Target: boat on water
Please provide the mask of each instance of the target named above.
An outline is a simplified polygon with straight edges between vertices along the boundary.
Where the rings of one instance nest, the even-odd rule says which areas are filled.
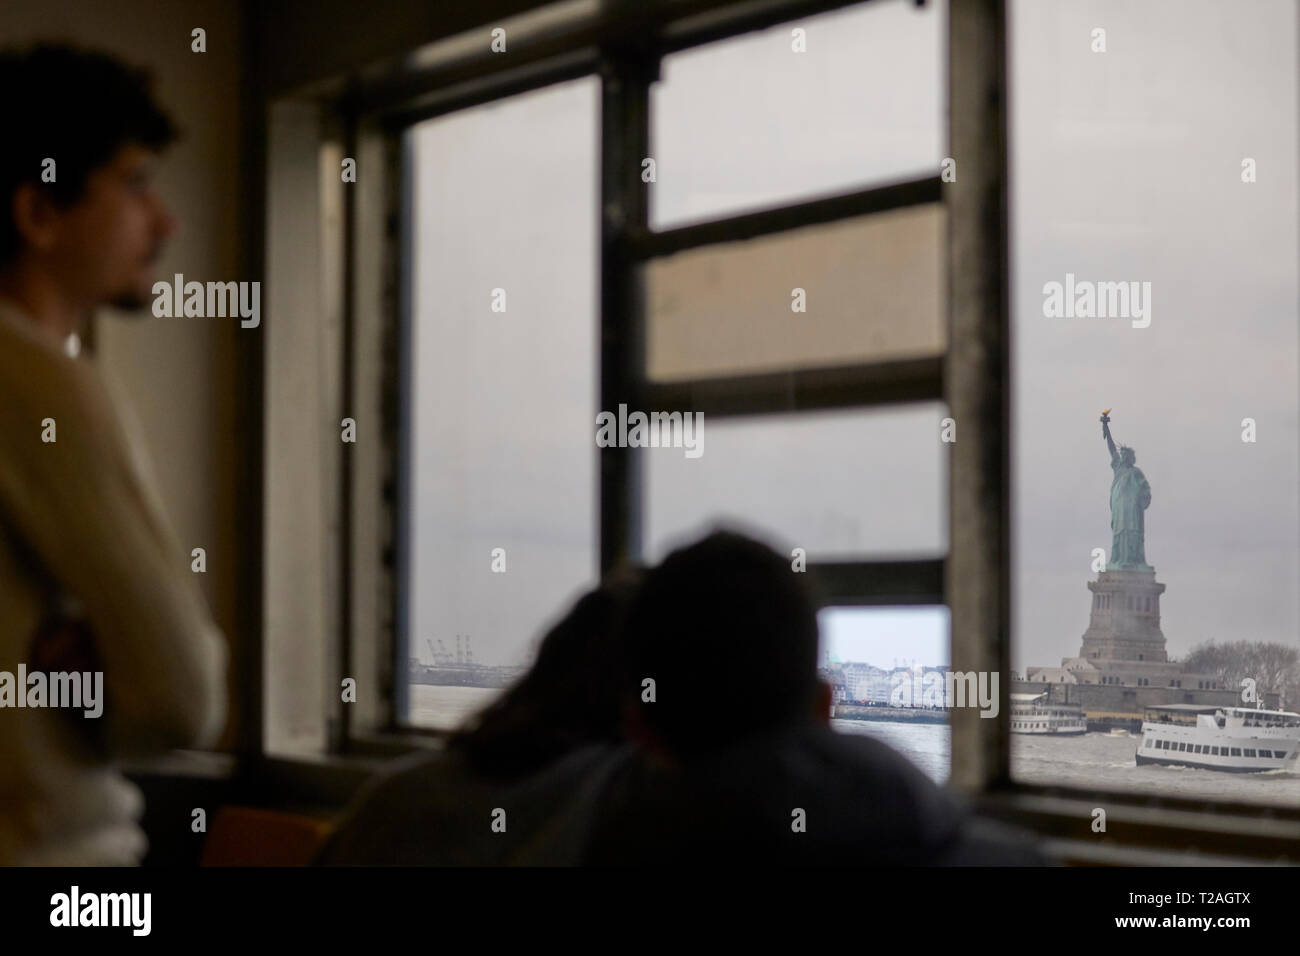
[[[1066,736],[1084,734],[1087,730],[1086,721],[1081,706],[1049,702],[1047,692],[1036,693],[1011,693],[1011,732],[1021,734]]]
[[[1300,713],[1255,708],[1184,704],[1149,706],[1145,708],[1141,740],[1135,752],[1136,764],[1176,765],[1230,772],[1256,772],[1272,770],[1295,771],[1300,753]]]

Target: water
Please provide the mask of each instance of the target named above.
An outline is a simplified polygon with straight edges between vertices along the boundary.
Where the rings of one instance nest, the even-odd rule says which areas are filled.
[[[949,775],[951,760],[950,729],[947,724],[850,720],[831,720],[831,727],[839,733],[864,735],[874,737],[903,754],[938,783],[944,783]]]
[[[1025,783],[1234,801],[1300,807],[1300,775],[1281,771],[1239,774],[1181,767],[1137,766],[1134,756],[1141,737],[1092,733],[1070,737],[1012,735],[1012,778]],[[946,725],[864,721],[834,720],[831,725],[841,733],[859,733],[873,736],[900,751],[939,783],[946,780],[950,766],[950,728]]]
[[[1075,737],[1012,735],[1012,772],[1015,779],[1027,783],[1225,800],[1295,807],[1300,806],[1300,775],[1280,771],[1234,774],[1189,768],[1137,766],[1133,757],[1140,738],[1091,733]],[[907,722],[832,720],[832,726],[838,733],[871,735],[902,753],[935,781],[943,784],[948,777],[951,757],[950,728],[945,724],[922,724]],[[411,722],[421,726],[453,727],[500,695],[500,688],[410,686]]]
[[[1134,757],[1141,736],[1113,737],[1106,734],[1090,733],[1075,738],[1017,735],[1012,738],[1012,777],[1027,783],[1063,785],[1081,787],[1104,787],[1112,790],[1270,804],[1294,807],[1300,806],[1300,775],[1283,771],[1269,771],[1261,773],[1230,773],[1186,767],[1137,766]]]
[[[450,729],[455,727],[475,712],[491,703],[503,690],[499,688],[491,688],[423,685],[409,685],[409,721],[416,726],[433,727]]]

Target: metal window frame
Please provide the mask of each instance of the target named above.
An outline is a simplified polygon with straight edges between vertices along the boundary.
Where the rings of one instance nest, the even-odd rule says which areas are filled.
[[[943,399],[943,355],[661,383],[645,377],[645,306],[641,267],[647,260],[706,245],[738,241],[804,227],[944,200],[938,176],[889,183],[658,231],[649,228],[647,191],[640,178],[640,159],[649,153],[650,87],[658,80],[659,62],[669,53],[806,16],[862,4],[865,0],[811,0],[736,3],[732,0],[684,0],[665,11],[627,0],[607,0],[599,17],[562,35],[548,33],[514,54],[504,69],[486,55],[426,68],[419,73],[354,83],[333,102],[349,130],[364,122],[395,143],[419,122],[587,75],[597,75],[601,81],[599,407],[687,407],[717,417],[868,407]],[[859,606],[944,604],[942,557],[916,559],[814,562],[808,567],[826,604]],[[598,452],[599,567],[602,572],[641,556],[642,480],[635,450],[613,447]],[[403,466],[398,466],[389,521],[397,544],[386,566],[397,581],[404,575],[409,549],[397,516],[407,501]],[[404,693],[395,679],[387,719],[369,731],[442,735],[440,731],[403,725]],[[394,459],[404,463],[410,456],[396,415],[385,415],[386,446]],[[380,644],[391,648],[397,668],[406,650],[401,606],[392,613],[393,630]],[[409,395],[409,361],[401,348],[388,373],[400,379],[399,393]],[[409,336],[409,304],[402,301],[400,339]],[[343,736],[350,742],[367,735],[343,724]],[[357,654],[349,649],[351,661],[340,673],[353,673]],[[349,647],[364,636],[351,627]],[[389,168],[389,178],[401,177],[402,170]]]
[[[655,233],[649,230],[638,159],[648,153],[650,88],[665,54],[869,0],[684,0],[662,4],[607,0],[597,18],[559,35],[547,36],[512,58],[508,70],[484,57],[355,85],[336,99],[334,109],[389,142],[390,177],[401,175],[393,143],[416,122],[592,73],[601,76],[600,396],[603,408],[647,399],[657,407],[691,406],[719,417],[943,399],[962,430],[961,442],[949,444],[949,552],[946,558],[813,564],[827,605],[945,605],[950,609],[953,668],[1010,674],[1010,366],[1006,0],[949,0],[948,27],[949,154],[961,158],[962,188],[941,187],[936,176]],[[947,215],[949,332],[947,351],[933,358],[663,384],[644,381],[644,297],[637,263],[682,248],[764,234],[896,205],[930,201],[940,189]],[[1121,860],[1126,847],[1143,844],[1270,856],[1300,857],[1300,809],[1029,784],[1011,780],[1009,685],[1003,681],[998,719],[983,721],[973,709],[953,713],[951,785],[972,793],[982,811],[1033,825],[1064,840],[1088,838],[1089,809],[1102,803],[1133,826],[1123,839],[1096,836],[1073,856],[1080,861]],[[603,571],[640,553],[641,484],[635,458],[625,449],[610,448],[599,454],[600,567]],[[385,722],[346,734],[343,743],[351,752],[386,752],[442,733],[396,723],[401,681],[392,679]],[[406,454],[395,411],[389,407],[384,424],[390,466]],[[389,522],[406,498],[399,466],[385,480]],[[385,382],[398,371],[403,396],[410,370],[402,349],[387,348]],[[385,566],[389,579],[405,559],[400,532],[387,548]],[[383,321],[407,334],[408,303],[393,304]],[[391,633],[377,644],[400,667],[398,638]],[[388,250],[403,248],[390,227]],[[402,201],[402,190],[389,190],[390,201]]]

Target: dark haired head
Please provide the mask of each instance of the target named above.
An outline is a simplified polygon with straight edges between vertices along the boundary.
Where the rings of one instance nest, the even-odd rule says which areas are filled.
[[[686,756],[720,748],[744,736],[812,718],[820,687],[816,671],[818,632],[814,599],[789,561],[759,542],[736,533],[719,531],[674,552],[649,573],[629,613],[625,642],[628,668],[624,687],[638,695],[635,699],[643,723],[677,756]],[[640,702],[643,679],[655,680],[656,701]]]
[[[542,639],[535,661],[523,678],[448,741],[448,749],[462,753],[476,771],[494,779],[510,779],[525,776],[584,745],[616,742],[622,739],[618,675],[619,643],[624,615],[641,580],[641,570],[628,568],[610,574],[599,588],[584,595]]]
[[[149,73],[126,65],[110,55],[63,44],[46,44],[0,51],[0,89],[6,94],[3,107],[4,145],[0,152],[0,197],[4,201],[0,218],[0,266],[10,263],[22,249],[22,239],[13,220],[13,196],[22,183],[38,185],[56,203],[65,207],[76,203],[83,194],[90,174],[113,159],[123,146],[133,144],[159,152],[177,138],[176,128],[154,99]],[[56,181],[48,184],[41,181],[44,159],[55,159]]]

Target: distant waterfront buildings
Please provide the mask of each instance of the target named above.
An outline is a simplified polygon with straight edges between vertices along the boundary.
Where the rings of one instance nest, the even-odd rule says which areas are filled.
[[[945,678],[947,668],[934,666],[881,668],[865,662],[842,662],[822,668],[821,675],[833,688],[835,702],[868,706],[891,706],[932,708],[947,708],[952,706],[952,701],[948,699],[950,690]]]

